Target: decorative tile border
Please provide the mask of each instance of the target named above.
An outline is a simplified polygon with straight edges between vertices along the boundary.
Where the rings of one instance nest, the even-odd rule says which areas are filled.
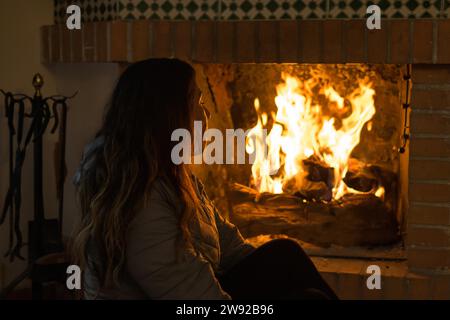
[[[356,18],[365,17],[366,15],[365,11],[368,6],[375,4],[381,8],[382,12],[382,17],[387,18],[435,18],[439,17],[444,8],[445,1],[439,0],[350,0],[346,1],[340,0],[330,0],[330,5],[329,18]]]
[[[63,23],[67,16],[66,12],[66,8],[70,5],[74,4],[80,6],[82,15],[82,22],[99,21],[107,21],[119,19],[118,12],[118,8],[121,1],[117,0],[54,0],[54,13],[55,23]]]
[[[226,20],[245,20],[249,19],[254,20],[289,19],[316,19],[325,18],[327,13],[327,7],[329,0],[280,1],[272,0],[259,0],[255,1],[247,0],[234,0],[230,1],[222,1],[221,19]]]
[[[444,18],[450,18],[450,0],[445,0],[444,3],[443,15],[441,16]]]
[[[334,0],[330,0],[329,5],[328,18],[334,18],[338,19],[345,18],[343,19],[352,18],[358,18],[366,16],[366,9],[368,5],[367,1],[360,0],[348,1]]]
[[[66,15],[65,10],[69,4],[78,4],[82,9],[83,21],[128,20],[148,19],[155,20],[286,20],[303,19],[307,20],[318,19],[353,19],[366,17],[366,8],[372,4],[377,4],[382,9],[382,17],[392,19],[450,18],[450,0],[72,0],[55,0],[55,23],[62,23]]]
[[[220,0],[198,0],[194,1],[188,0],[174,0],[170,1],[166,0],[121,0],[119,7],[119,14],[122,19],[130,20],[139,19],[152,19],[157,20],[161,19],[182,20],[215,20],[219,19],[220,5]]]

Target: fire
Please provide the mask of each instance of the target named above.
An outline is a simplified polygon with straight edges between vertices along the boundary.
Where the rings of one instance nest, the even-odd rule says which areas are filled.
[[[268,135],[264,136],[264,130],[268,122],[268,114],[261,111],[259,99],[255,99],[254,106],[258,116],[258,123],[250,130],[249,135],[252,139],[247,139],[247,153],[255,152],[252,168],[252,181],[255,188],[260,192],[280,193],[284,192],[288,184],[295,184],[296,189],[300,189],[308,183],[306,177],[308,173],[303,164],[304,160],[313,158],[327,166],[333,172],[332,191],[332,198],[338,199],[347,193],[359,193],[346,185],[343,180],[348,170],[348,163],[352,150],[359,144],[361,131],[366,123],[371,120],[375,113],[374,98],[375,93],[371,83],[364,79],[359,81],[357,88],[347,96],[343,97],[330,85],[323,86],[319,91],[327,100],[330,111],[324,112],[324,107],[313,102],[312,88],[317,86],[317,80],[313,78],[304,82],[293,76],[283,73],[281,78],[285,81],[276,86],[277,95],[275,99],[277,110],[276,114],[272,114],[273,125]]]

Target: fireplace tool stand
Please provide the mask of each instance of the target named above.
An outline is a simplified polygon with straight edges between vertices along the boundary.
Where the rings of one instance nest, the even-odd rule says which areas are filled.
[[[0,298],[7,298],[8,294],[20,283],[27,278],[31,278],[33,299],[42,299],[44,283],[52,281],[63,281],[67,264],[65,260],[62,232],[64,189],[64,185],[66,173],[65,162],[65,151],[67,108],[67,100],[73,98],[76,94],[69,97],[56,95],[42,98],[41,89],[44,83],[41,74],[35,74],[32,84],[35,90],[33,97],[23,94],[0,91],[4,95],[5,115],[7,119],[9,135],[9,185],[0,216],[0,226],[9,218],[9,244],[8,249],[4,256],[9,258],[11,262],[16,258],[25,260],[20,251],[24,245],[21,228],[22,174],[27,148],[32,141],[33,149],[33,220],[28,222],[28,265],[25,270],[0,292]],[[58,219],[46,219],[45,215],[43,191],[43,136],[51,120],[53,120],[52,133],[59,129],[59,139],[55,155],[56,179],[56,195],[58,203]]]

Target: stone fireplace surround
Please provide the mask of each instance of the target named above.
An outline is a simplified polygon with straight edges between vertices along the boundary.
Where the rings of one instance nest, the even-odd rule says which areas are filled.
[[[58,63],[89,62],[94,63],[113,62],[124,64],[152,57],[174,57],[198,63],[369,63],[412,64],[412,91],[410,127],[407,224],[405,232],[405,247],[402,255],[390,259],[380,260],[345,257],[312,257],[315,263],[325,278],[342,299],[450,299],[450,40],[450,20],[438,19],[408,20],[404,19],[382,20],[382,30],[367,30],[364,19],[351,20],[255,20],[251,21],[121,20],[84,23],[81,30],[70,31],[61,24],[42,27],[42,61],[49,64]],[[372,264],[380,265],[382,274],[382,290],[368,290],[365,284],[368,276],[365,269]]]

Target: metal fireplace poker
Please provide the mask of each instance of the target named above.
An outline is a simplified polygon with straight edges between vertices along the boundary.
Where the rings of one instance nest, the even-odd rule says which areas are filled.
[[[65,274],[64,263],[40,263],[46,256],[64,251],[62,232],[64,189],[64,183],[66,174],[65,161],[65,151],[67,108],[67,100],[73,98],[78,92],[69,97],[58,95],[42,98],[41,89],[44,84],[43,77],[38,73],[34,75],[32,83],[35,90],[33,97],[23,94],[16,94],[0,90],[4,96],[5,114],[7,119],[9,135],[9,185],[0,216],[0,225],[2,225],[9,216],[9,242],[8,249],[4,256],[9,258],[11,262],[16,258],[25,260],[20,251],[24,245],[20,224],[21,216],[22,188],[22,171],[28,145],[33,142],[33,189],[34,207],[33,220],[28,223],[28,267],[0,293],[0,298],[6,298],[9,292],[27,277],[31,278],[33,299],[42,298],[43,294],[42,286],[44,282],[59,280],[60,276]],[[57,183],[58,219],[45,219],[43,191],[43,136],[49,124],[53,118],[53,125],[49,132],[54,133],[59,128],[58,148],[55,162],[57,169]],[[30,112],[26,112],[26,105],[29,105]],[[26,123],[30,123],[26,131]],[[29,121],[25,121],[28,117]]]

